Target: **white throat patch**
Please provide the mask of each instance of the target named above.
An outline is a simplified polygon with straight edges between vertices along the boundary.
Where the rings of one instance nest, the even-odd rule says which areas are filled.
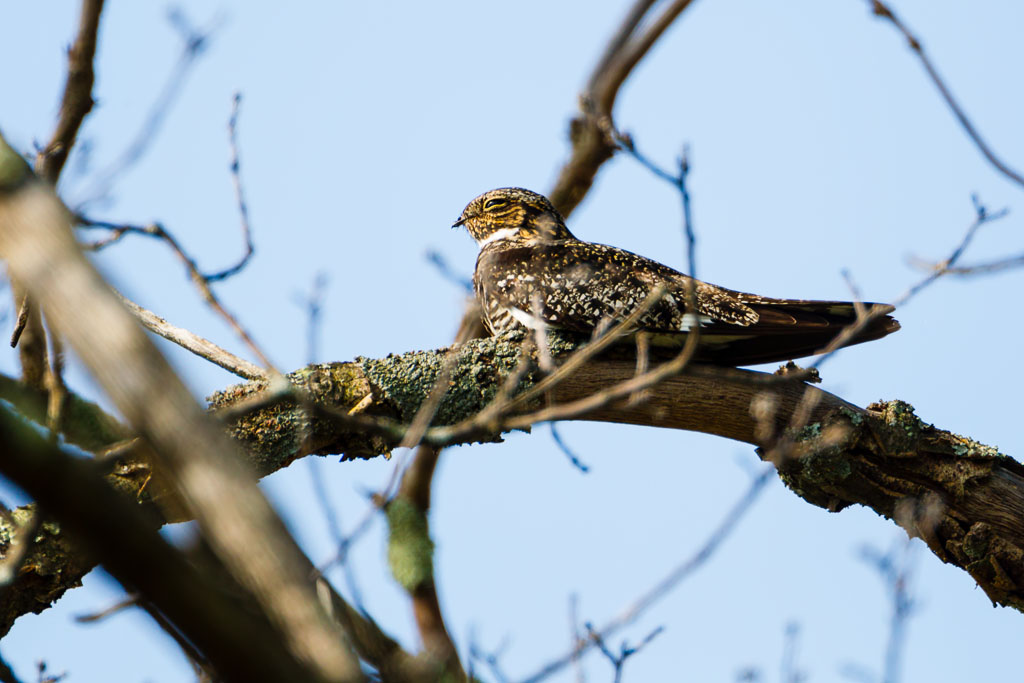
[[[482,248],[488,244],[513,237],[517,234],[520,228],[504,228],[496,231],[483,240],[478,243],[480,248]]]

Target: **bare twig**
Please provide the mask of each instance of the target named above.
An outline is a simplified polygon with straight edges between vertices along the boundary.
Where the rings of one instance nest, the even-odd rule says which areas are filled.
[[[313,365],[319,356],[318,341],[320,333],[322,309],[329,278],[325,271],[318,271],[314,277],[309,294],[296,296],[296,303],[305,309],[307,318],[306,341],[306,362]]]
[[[797,654],[797,648],[800,632],[800,626],[798,622],[791,622],[786,625],[784,636],[784,640],[782,658],[780,668],[780,683],[803,683],[805,676],[799,669],[796,662]]]
[[[631,624],[643,613],[683,580],[707,562],[724,540],[730,535],[744,515],[749,511],[768,482],[774,479],[775,468],[767,466],[752,481],[747,491],[734,505],[698,551],[671,571],[667,576],[642,595],[622,612],[599,629],[590,629],[592,634],[588,642],[581,648],[581,652],[591,648],[596,642],[594,634],[605,640],[622,628]],[[573,661],[581,653],[574,650],[550,662],[533,674],[524,679],[522,683],[536,683],[556,673]]]
[[[336,508],[332,503],[324,480],[318,474],[315,460],[309,459],[307,465],[313,491],[327,525],[328,533],[338,549],[337,555],[341,560],[342,569],[354,604],[360,612],[365,612],[361,592],[356,581],[352,563],[347,561],[347,553],[351,546],[350,540],[344,536]],[[307,316],[306,338],[307,362],[312,365],[318,356],[317,342],[320,332],[322,308],[328,279],[326,272],[320,271],[315,275],[309,294],[299,298],[299,303],[305,308]],[[322,570],[318,570],[322,581],[326,582]]]
[[[697,335],[689,334],[682,350],[675,358],[642,375],[636,375],[604,390],[567,403],[549,406],[530,413],[508,417],[500,417],[510,412],[521,403],[520,399],[536,390],[547,380],[556,376],[551,375],[531,389],[512,400],[495,408],[493,412],[489,408],[482,411],[476,416],[451,427],[439,427],[429,430],[427,436],[441,443],[454,443],[470,434],[493,431],[497,429],[524,428],[539,422],[567,419],[591,412],[657,384],[668,378],[681,373],[690,362],[697,347]],[[585,347],[573,355],[560,370],[589,347]],[[546,388],[551,389],[557,383],[553,383]],[[565,378],[563,373],[559,381]]]
[[[242,94],[236,92],[233,98],[232,109],[228,124],[230,153],[231,157],[230,166],[231,177],[242,228],[245,244],[245,252],[242,257],[235,265],[220,271],[205,276],[208,282],[214,282],[228,278],[240,272],[248,263],[254,253],[254,246],[251,233],[248,208],[240,175],[240,166],[237,139],[237,123]]]
[[[656,285],[640,305],[602,335],[571,355],[555,372],[549,375],[525,392],[518,395],[506,405],[495,405],[489,409],[496,414],[524,405],[554,388],[563,379],[577,370],[615,342],[621,340],[622,336],[634,330],[640,318],[658,302],[664,293],[664,286]],[[481,411],[483,421],[491,416],[483,416],[485,411]]]
[[[128,594],[122,599],[107,607],[95,612],[79,615],[74,618],[77,623],[92,623],[101,621],[128,608],[134,607],[139,605],[139,596],[136,594]]]
[[[502,641],[495,650],[489,652],[484,650],[478,645],[475,635],[471,633],[469,648],[471,659],[482,661],[488,666],[494,679],[500,683],[506,683],[510,680],[503,670],[501,664],[500,660],[509,642],[507,638]]]
[[[141,159],[151,144],[156,140],[164,121],[171,110],[192,67],[208,45],[219,19],[205,29],[195,28],[186,18],[180,8],[174,6],[168,10],[168,20],[181,35],[183,42],[181,54],[158,95],[152,104],[142,125],[132,141],[116,160],[103,170],[97,173],[77,204],[80,208],[107,197],[117,179]]]
[[[35,172],[50,184],[55,186],[76,139],[80,126],[93,107],[92,89],[94,82],[94,61],[99,23],[103,7],[103,0],[82,0],[77,35],[68,52],[68,71],[57,124],[49,142],[36,156]],[[11,338],[11,347],[17,346],[24,333],[26,338],[19,348],[19,355],[26,384],[43,388],[47,376],[51,374],[52,365],[46,362],[46,344],[42,318],[17,280],[12,278],[12,292],[19,308],[18,320]]]
[[[549,425],[552,438],[556,445],[562,452],[574,467],[575,467],[581,472],[585,474],[589,472],[589,466],[582,462],[582,461],[563,440],[558,430],[555,422],[550,422]]]
[[[680,195],[682,206],[684,233],[686,241],[686,252],[689,269],[688,275],[696,279],[696,238],[692,219],[691,200],[687,185],[687,179],[691,169],[689,159],[689,145],[684,145],[682,153],[678,160],[678,171],[674,174],[665,170],[639,151],[631,135],[619,132],[608,120],[607,124],[607,132],[618,144],[620,149],[625,151],[653,174],[676,188]]]
[[[900,679],[900,671],[907,624],[915,609],[915,603],[910,593],[910,584],[912,577],[915,558],[913,539],[901,533],[890,552],[883,553],[872,547],[866,546],[861,549],[860,556],[865,562],[874,567],[886,585],[892,601],[892,612],[890,620],[890,631],[886,647],[882,683],[897,683]]]
[[[112,223],[94,220],[79,215],[77,219],[81,227],[107,229],[120,233],[130,233],[162,240],[166,243],[185,266],[191,280],[196,286],[209,306],[223,318],[266,368],[272,373],[279,373],[259,346],[234,315],[226,309],[211,288],[209,278],[200,271],[194,259],[186,253],[175,237],[159,223],[154,223],[144,226]]]
[[[601,165],[611,157],[616,147],[615,141],[609,138],[606,132],[607,123],[611,121],[615,102],[620,88],[633,69],[676,18],[691,4],[692,0],[674,0],[666,5],[656,17],[647,20],[648,12],[658,3],[653,0],[637,0],[631,8],[596,66],[581,97],[581,113],[571,122],[570,135],[573,147],[572,156],[564,165],[554,186],[548,196],[559,211],[566,217],[574,210],[589,190]]]
[[[98,28],[104,0],[84,0],[81,7],[78,32],[74,42],[68,52],[68,75],[63,94],[58,122],[50,141],[36,156],[36,172],[52,185],[56,184],[70,152],[75,143],[80,126],[93,107],[92,89],[94,81],[93,63],[96,50]]]
[[[425,254],[427,261],[433,265],[442,278],[462,288],[466,293],[471,294],[473,290],[473,284],[470,278],[458,272],[452,267],[444,256],[438,251],[434,249],[428,249]]]
[[[1001,160],[983,139],[947,86],[926,53],[920,41],[886,4],[878,0],[867,0],[873,13],[877,16],[887,20],[903,35],[912,51],[916,54],[932,81],[966,133],[986,159],[1002,174],[1024,188],[1024,177]]]
[[[235,355],[186,329],[175,326],[148,310],[121,296],[121,301],[146,328],[162,337],[240,377],[253,380],[269,380],[269,374],[261,368]]]
[[[585,644],[585,640],[581,637],[578,625],[579,621],[578,610],[578,596],[574,592],[569,599],[569,622],[570,630],[571,662],[575,675],[576,683],[585,683],[585,675],[580,655],[582,648]]]
[[[620,647],[619,654],[614,654],[607,646],[602,635],[593,629],[589,621],[586,625],[589,637],[614,667],[614,683],[621,683],[623,667],[628,658],[636,654],[665,629],[660,626],[650,633],[637,646],[629,646],[625,640]]]
[[[241,461],[221,427],[205,416],[188,390],[79,249],[71,232],[67,212],[52,190],[34,178],[17,155],[0,136],[0,166],[7,168],[0,191],[0,255],[38,302],[132,427],[152,445],[152,451],[168,480],[199,519],[203,534],[237,583],[253,596],[287,649],[289,659],[305,672],[329,681],[361,678],[355,658],[345,645],[340,631],[323,613],[299,565],[303,555],[259,489],[249,467]]]
[[[59,683],[69,676],[67,672],[63,672],[58,674],[52,674],[47,672],[48,666],[44,660],[37,661],[37,683]]]

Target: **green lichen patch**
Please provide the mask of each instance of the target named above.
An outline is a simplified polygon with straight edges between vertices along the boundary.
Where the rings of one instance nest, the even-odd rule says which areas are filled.
[[[1000,452],[998,448],[982,444],[970,438],[955,434],[950,434],[949,436],[953,453],[958,456],[964,457],[990,459],[1012,459],[1008,456]]]
[[[411,592],[426,582],[432,580],[434,543],[430,540],[427,520],[422,511],[410,502],[402,498],[396,498],[386,505],[386,517],[389,529],[388,550],[388,558],[389,566],[395,579],[406,591]]]
[[[923,431],[931,426],[921,420],[916,414],[912,405],[900,400],[892,400],[892,401],[876,403],[869,406],[869,410],[880,412],[883,420],[888,426],[902,430],[908,438],[915,438]]]
[[[381,359],[359,358],[360,367],[378,395],[395,409],[402,421],[410,421],[436,385],[446,365],[450,365],[445,395],[440,402],[433,421],[433,425],[450,425],[478,412],[492,401],[508,376],[517,370],[521,354],[521,344],[511,338],[499,337],[471,341],[451,350],[406,353]],[[533,369],[525,373],[514,393],[525,391],[534,383]]]
[[[822,426],[820,422],[817,422],[806,425],[796,432],[794,439],[799,442],[814,439],[820,437],[822,433]]]
[[[348,432],[329,420],[316,418],[298,404],[294,397],[284,394],[280,400],[241,416],[228,426],[229,434],[244,445],[251,455],[251,460],[261,476],[278,469],[307,452],[343,452],[349,456],[375,455],[388,451],[388,444],[378,437]],[[287,375],[288,381],[308,400],[341,412],[350,411],[371,393],[371,388],[358,364],[353,363],[313,364]],[[234,406],[268,390],[266,382],[250,382],[230,387],[209,397],[210,408],[217,409]]]

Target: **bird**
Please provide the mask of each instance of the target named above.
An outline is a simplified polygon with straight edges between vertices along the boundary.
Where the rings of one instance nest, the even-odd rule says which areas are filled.
[[[623,249],[578,239],[570,232],[563,217],[545,196],[523,188],[507,187],[488,191],[471,200],[452,227],[464,227],[480,247],[472,282],[486,329],[495,336],[518,330],[556,330],[577,335],[599,335],[634,314],[635,321],[622,337],[633,340],[643,331],[651,349],[680,349],[690,333],[699,328],[697,360],[719,365],[740,366],[791,360],[821,353],[835,337],[859,318],[855,302],[782,299],[735,291],[697,280],[666,265]],[[895,307],[865,302],[862,307],[878,312],[847,344],[876,340],[900,329],[898,321],[888,315]]]

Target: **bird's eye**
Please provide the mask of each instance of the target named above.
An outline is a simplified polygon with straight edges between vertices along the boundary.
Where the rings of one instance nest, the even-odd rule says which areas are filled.
[[[494,198],[486,201],[484,205],[484,210],[492,210],[504,206],[508,203],[506,199],[500,198]]]

